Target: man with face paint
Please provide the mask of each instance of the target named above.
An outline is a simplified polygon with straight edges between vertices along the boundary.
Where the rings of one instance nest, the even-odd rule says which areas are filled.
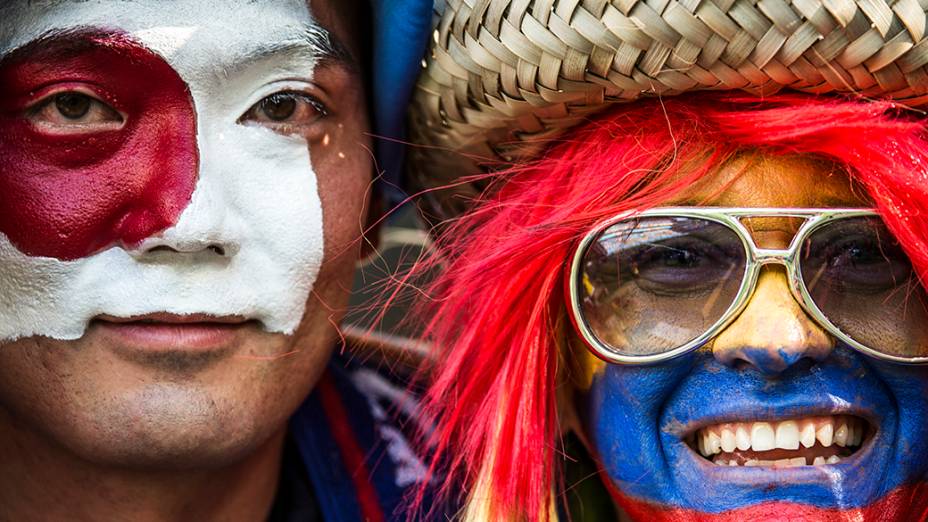
[[[928,144],[928,121],[922,108],[928,87],[924,5],[854,1],[589,1],[489,2],[446,2],[412,106],[414,182],[440,228],[433,265],[443,269],[419,312],[438,359],[425,409],[436,424],[437,462],[463,481],[444,489],[444,494],[464,500],[463,520],[810,521],[928,521]]]
[[[169,3],[122,0],[13,0],[0,9],[0,257],[0,520],[313,520],[385,520],[394,517],[405,488],[422,479],[421,464],[384,410],[397,391],[376,373],[331,357],[364,229],[370,225],[373,162],[367,128],[365,76],[390,84],[390,98],[375,97],[377,129],[390,133],[423,47],[429,8],[424,2],[376,2],[370,7],[341,2],[292,0],[278,2],[178,0]],[[359,24],[372,6],[376,16],[375,52],[400,66],[368,72]]]

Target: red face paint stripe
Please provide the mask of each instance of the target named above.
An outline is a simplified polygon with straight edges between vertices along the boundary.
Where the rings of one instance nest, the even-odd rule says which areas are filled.
[[[7,55],[0,63],[0,90],[7,95],[0,102],[0,230],[23,253],[72,261],[117,244],[133,245],[175,224],[184,208],[189,204],[197,179],[198,164],[195,109],[187,85],[161,57],[123,35],[97,32],[70,32],[37,40]],[[36,126],[30,116],[39,96],[75,90],[91,93],[124,116],[122,128],[89,133],[53,133]]]
[[[791,502],[769,502],[718,513],[706,513],[688,509],[661,506],[637,500],[622,494],[610,485],[608,486],[613,497],[626,513],[634,520],[644,520],[658,522],[739,522],[749,520],[823,522],[843,521],[868,522],[903,522],[928,520],[928,483],[923,482],[898,488],[866,507],[847,509],[827,509]]]

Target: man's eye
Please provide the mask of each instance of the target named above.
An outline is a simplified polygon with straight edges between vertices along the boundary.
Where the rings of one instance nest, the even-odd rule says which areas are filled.
[[[297,101],[293,97],[285,96],[276,96],[265,99],[260,103],[262,114],[266,116],[273,121],[285,121],[292,117],[296,111],[297,107]]]
[[[93,103],[93,100],[87,96],[74,93],[67,93],[56,96],[54,99],[55,106],[59,114],[70,120],[79,120],[85,117],[89,113]]]
[[[96,98],[73,90],[52,95],[38,102],[29,112],[28,118],[38,126],[58,132],[67,133],[73,132],[77,133],[94,132],[117,129],[121,127],[125,119],[113,108]]]
[[[248,121],[270,126],[284,126],[288,128],[295,128],[313,123],[320,118],[326,115],[325,107],[317,100],[305,94],[292,92],[284,92],[271,95],[261,100],[250,109],[242,119]]]

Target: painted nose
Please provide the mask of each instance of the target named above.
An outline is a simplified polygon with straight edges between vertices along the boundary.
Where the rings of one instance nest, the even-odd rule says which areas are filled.
[[[132,253],[137,256],[148,257],[159,252],[168,253],[185,254],[184,258],[189,260],[192,254],[197,259],[209,260],[234,257],[240,251],[242,234],[240,229],[229,216],[228,207],[221,190],[202,182],[194,193],[191,203],[183,213],[175,226],[159,234],[144,240]]]
[[[824,360],[834,348],[834,339],[807,315],[790,291],[785,271],[780,267],[763,267],[754,293],[747,306],[738,318],[716,337],[711,347],[714,358],[731,367],[750,366],[768,377],[774,377],[803,360],[814,363]]]
[[[234,256],[240,250],[236,243],[208,238],[196,239],[160,238],[151,238],[144,241],[137,250],[143,256],[163,252],[181,254],[200,254],[225,258]]]

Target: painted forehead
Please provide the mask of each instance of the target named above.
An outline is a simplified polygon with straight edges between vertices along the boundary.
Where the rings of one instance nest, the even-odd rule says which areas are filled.
[[[168,2],[147,2],[131,0],[50,0],[44,1],[13,0],[0,7],[0,56],[45,36],[92,28],[126,34],[169,60],[181,76],[189,81],[191,76],[202,76],[207,66],[219,76],[249,59],[287,51],[301,51],[293,54],[311,62],[334,54],[341,58],[340,48],[326,31],[315,22],[304,0],[255,1],[251,0],[234,0],[223,2],[220,10],[211,0],[176,0]],[[305,77],[311,71],[302,71]]]

